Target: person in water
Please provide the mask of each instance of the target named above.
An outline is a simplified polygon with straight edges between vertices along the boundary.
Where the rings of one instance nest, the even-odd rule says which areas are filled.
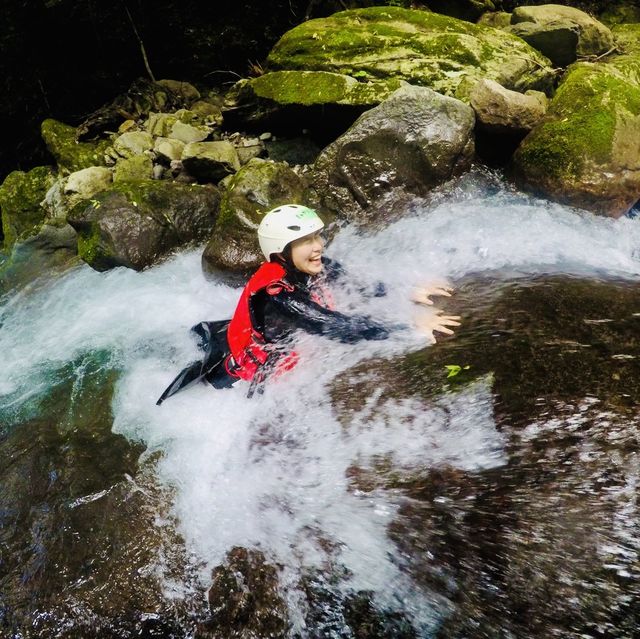
[[[266,260],[250,278],[243,291],[231,321],[201,323],[192,329],[200,336],[205,358],[186,367],[165,391],[157,403],[197,381],[205,380],[218,389],[229,387],[239,380],[251,382],[249,394],[269,376],[293,368],[298,358],[290,349],[290,336],[297,329],[350,343],[366,340],[385,340],[393,329],[363,315],[346,315],[334,309],[329,285],[344,275],[341,265],[323,256],[324,243],[321,233],[325,225],[315,211],[305,206],[290,204],[274,208],[265,215],[258,228],[258,241]],[[458,316],[447,316],[437,313],[418,322],[417,327],[433,339],[433,330],[452,335],[451,327],[459,325]],[[430,295],[449,295],[449,290],[440,286],[430,289],[421,289],[414,294],[414,301],[431,305]],[[375,296],[385,295],[384,286],[379,284],[373,292]]]

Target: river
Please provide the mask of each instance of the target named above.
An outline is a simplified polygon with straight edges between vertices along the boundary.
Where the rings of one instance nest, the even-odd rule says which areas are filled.
[[[345,345],[315,337],[299,336],[300,365],[249,400],[245,384],[217,392],[204,385],[180,393],[159,407],[154,402],[179,369],[198,355],[188,328],[202,320],[230,317],[241,289],[202,276],[199,248],[183,252],[141,273],[122,268],[100,274],[83,265],[9,289],[1,298],[0,461],[0,625],[10,637],[115,636],[191,637],[207,615],[206,593],[213,571],[237,547],[261,551],[277,574],[277,594],[286,610],[288,637],[474,637],[629,636],[637,615],[638,571],[636,392],[638,377],[636,332],[640,321],[640,224],[634,219],[609,220],[519,194],[490,174],[475,172],[440,190],[430,201],[412,201],[403,219],[377,230],[342,229],[326,251],[345,266],[355,285],[335,291],[340,310],[369,314],[398,327],[387,341]],[[416,309],[408,300],[413,287],[434,280],[448,280],[458,290],[443,306],[464,316],[459,334],[432,347],[410,326]],[[388,291],[385,297],[364,297],[359,290],[382,280]],[[592,483],[583,486],[586,464]]]

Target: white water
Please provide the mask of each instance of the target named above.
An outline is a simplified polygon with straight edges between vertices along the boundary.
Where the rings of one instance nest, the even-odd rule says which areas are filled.
[[[417,593],[385,532],[401,498],[391,491],[360,492],[351,487],[346,471],[353,465],[369,470],[382,454],[404,473],[443,463],[471,471],[503,464],[502,440],[493,423],[490,380],[482,380],[459,396],[445,397],[428,405],[417,398],[402,400],[386,398],[382,387],[347,424],[339,422],[328,391],[331,381],[359,360],[416,350],[425,340],[412,330],[397,331],[389,341],[347,346],[316,338],[301,337],[299,349],[304,361],[293,372],[269,386],[265,394],[248,401],[244,384],[218,392],[203,385],[179,394],[158,408],[154,401],[181,367],[198,355],[188,327],[202,320],[230,317],[240,290],[203,280],[199,251],[187,252],[142,274],[120,268],[101,275],[84,266],[51,283],[23,290],[5,302],[1,312],[0,350],[4,358],[0,389],[0,402],[17,410],[44,391],[60,366],[94,350],[107,350],[113,364],[123,371],[114,401],[114,430],[163,454],[157,468],[159,480],[175,488],[175,511],[189,550],[204,564],[203,579],[233,545],[258,547],[283,568],[282,580],[298,630],[304,625],[294,583],[301,571],[312,567],[345,566],[351,576],[342,587],[373,590],[381,605],[407,612],[425,633],[436,620],[438,603],[427,593]],[[369,313],[387,322],[410,323],[413,308],[407,300],[411,287],[434,278],[454,281],[470,273],[538,273],[561,272],[634,278],[640,276],[640,225],[637,221],[601,219],[504,191],[485,196],[465,184],[430,209],[416,204],[414,214],[369,237],[348,229],[339,234],[329,251],[361,283],[385,282],[390,293],[384,298],[364,299],[338,291],[338,300],[346,310]]]

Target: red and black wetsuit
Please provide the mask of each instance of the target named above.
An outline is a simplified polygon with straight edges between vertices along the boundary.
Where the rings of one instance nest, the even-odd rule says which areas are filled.
[[[343,274],[342,268],[333,261],[323,258],[324,272],[317,276],[306,275],[284,262],[280,271],[274,263],[264,264],[252,278],[245,289],[229,327],[227,338],[227,357],[224,368],[220,367],[207,376],[207,380],[217,388],[229,386],[239,379],[252,380],[258,374],[262,379],[274,368],[291,368],[293,364],[287,342],[292,333],[299,329],[347,343],[353,343],[363,340],[382,340],[388,337],[390,329],[364,315],[346,315],[333,309],[327,290],[327,285],[338,280]],[[373,292],[374,296],[384,295],[384,287],[380,285]],[[252,340],[246,337],[252,330]]]

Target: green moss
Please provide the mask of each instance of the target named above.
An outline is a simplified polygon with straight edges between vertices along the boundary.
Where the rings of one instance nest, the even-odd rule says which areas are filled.
[[[76,128],[52,119],[46,119],[41,126],[41,135],[49,151],[54,157],[60,169],[69,173],[92,166],[104,166],[105,162],[104,157],[106,150],[109,146],[109,140],[103,140],[95,143],[87,142],[81,143],[76,141]]]
[[[282,37],[268,57],[268,65],[275,70],[305,70],[337,72],[353,76],[357,74],[364,79],[396,78],[431,87],[444,92],[454,92],[464,75],[494,78],[511,89],[550,88],[552,78],[549,61],[519,38],[495,29],[428,12],[391,7],[373,7],[341,12],[327,18],[308,21],[294,28]]]
[[[53,183],[55,176],[50,167],[37,167],[28,172],[16,171],[9,174],[0,188],[0,214],[2,218],[2,230],[4,238],[4,248],[10,248],[20,238],[24,238],[33,234],[39,227],[45,217],[45,212],[40,203]]]
[[[596,65],[584,63],[573,66],[559,87],[550,107],[546,121],[527,138],[516,154],[516,161],[529,176],[538,175],[549,178],[580,177],[587,165],[605,165],[612,159],[617,128],[621,114],[640,115],[640,87],[626,81],[617,70],[606,65]]]
[[[78,234],[78,254],[87,264],[91,265],[102,259],[105,255],[104,251],[101,245],[100,240],[99,232],[96,226],[92,224],[90,232],[82,232]]]

